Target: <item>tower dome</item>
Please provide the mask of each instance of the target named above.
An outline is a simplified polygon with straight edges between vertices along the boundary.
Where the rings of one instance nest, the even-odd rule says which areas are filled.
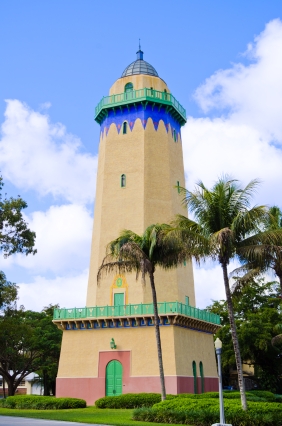
[[[154,67],[147,62],[143,60],[143,52],[139,46],[139,49],[137,53],[137,59],[129,65],[126,68],[123,72],[121,77],[124,77],[132,75],[144,74],[158,77],[158,74]]]

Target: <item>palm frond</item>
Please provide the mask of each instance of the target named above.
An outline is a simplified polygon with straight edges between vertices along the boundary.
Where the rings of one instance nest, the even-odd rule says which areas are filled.
[[[267,206],[255,206],[249,210],[245,209],[240,209],[237,213],[232,222],[231,228],[236,234],[238,239],[241,240],[248,234],[261,232],[261,227],[263,223],[267,220],[269,216]]]
[[[246,247],[250,245],[258,245],[262,244],[264,245],[273,246],[273,250],[279,252],[282,250],[282,229],[277,229],[273,230],[268,230],[256,233],[257,234],[251,235],[251,236],[241,240],[238,244],[238,250],[246,246]]]
[[[250,207],[250,202],[251,200],[254,196],[256,192],[258,187],[261,183],[262,182],[258,179],[253,179],[255,180],[250,181],[247,186],[243,189],[236,188],[236,189],[232,194],[230,198],[230,205],[233,210],[233,214],[237,214],[237,212],[242,212],[246,210]]]
[[[100,281],[103,276],[103,274],[107,274],[113,272],[121,274],[128,273],[139,270],[139,265],[137,264],[133,261],[127,261],[113,260],[113,258],[109,255],[107,255],[103,260],[101,265],[98,270],[97,277],[97,284],[99,285]]]
[[[262,273],[263,271],[258,267],[254,267],[254,265],[250,263],[248,264],[243,265],[240,267],[235,269],[229,274],[229,278],[235,278],[236,281],[234,283],[231,288],[231,293],[235,294],[236,293],[241,292],[243,288],[247,286],[254,278],[259,277]]]

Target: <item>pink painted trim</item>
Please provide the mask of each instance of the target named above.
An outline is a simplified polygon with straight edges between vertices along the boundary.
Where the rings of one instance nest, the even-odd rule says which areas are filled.
[[[57,378],[57,382],[56,397],[73,397],[85,399],[88,405],[93,405],[96,400],[105,396],[105,380],[106,366],[110,361],[115,360],[121,362],[123,369],[123,393],[129,393],[152,392],[161,393],[160,380],[158,376],[138,377],[133,377],[130,375],[131,369],[131,351],[100,351],[98,365],[98,377],[94,378]],[[171,394],[188,393],[194,393],[194,377],[172,376],[165,377],[166,391]],[[205,378],[205,392],[218,390],[218,378]],[[198,392],[201,393],[201,385],[200,378],[198,378]]]
[[[57,388],[56,397],[73,397],[85,399],[88,405],[93,405],[96,400],[105,396],[105,373],[104,377],[92,378],[57,378]],[[123,393],[129,393],[152,392],[160,393],[160,381],[159,377],[127,377],[123,376]],[[167,393],[173,394],[186,393],[194,393],[194,382],[193,377],[168,376],[165,379]],[[214,391],[218,391],[218,378],[205,378],[205,392]],[[107,358],[106,356],[103,360],[104,362]],[[116,357],[111,359],[117,359]]]

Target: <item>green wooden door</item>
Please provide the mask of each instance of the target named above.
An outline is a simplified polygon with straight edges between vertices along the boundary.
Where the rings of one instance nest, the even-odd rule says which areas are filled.
[[[124,305],[124,293],[115,293],[114,296],[114,306]]]
[[[106,368],[106,396],[117,396],[122,394],[122,364],[118,361],[114,360],[109,362]]]

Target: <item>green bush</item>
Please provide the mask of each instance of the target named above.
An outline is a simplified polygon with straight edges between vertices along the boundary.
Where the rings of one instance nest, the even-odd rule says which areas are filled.
[[[164,423],[187,424],[198,426],[208,426],[219,421],[219,406],[218,401],[215,397],[209,398],[199,397],[199,395],[195,397],[179,397],[171,400],[167,400],[156,404],[150,408],[144,408],[135,410],[133,416],[134,420]],[[225,409],[225,421],[235,426],[275,426],[282,425],[282,408],[281,404],[272,402],[248,402],[248,411],[244,412],[241,407],[240,399],[236,398],[231,398],[224,401]]]
[[[178,411],[174,409],[165,409],[165,410],[149,407],[140,408],[134,410],[133,417],[134,420],[150,422],[165,423],[184,424],[196,426],[209,426],[214,423],[218,423],[219,419],[219,409],[215,407],[194,407],[184,411],[185,410]],[[268,411],[268,410],[255,411],[251,410],[245,412],[238,406],[236,407],[229,407],[229,410],[225,409],[225,421],[233,426],[277,426],[282,425],[282,413],[275,410]]]
[[[161,395],[154,393],[130,393],[117,396],[109,396],[98,399],[95,403],[96,407],[101,408],[116,408],[114,409],[151,407],[155,404],[161,401]],[[167,401],[173,401],[183,399],[187,399],[196,401],[209,399],[218,400],[219,396],[218,392],[210,392],[202,394],[189,394],[167,395]],[[270,392],[260,391],[251,391],[246,393],[248,401],[256,402],[279,401],[281,400]],[[229,391],[224,393],[224,400],[235,400],[240,401],[240,391]]]
[[[11,396],[1,400],[1,406],[6,408],[19,409],[36,409],[40,410],[51,409],[55,409],[86,408],[86,401],[81,399],[73,398],[59,398],[46,396],[24,395],[18,395],[16,396]]]
[[[138,393],[140,394],[133,393],[130,393],[117,396],[108,396],[98,399],[95,403],[96,407],[101,408],[133,408],[146,407],[150,407],[157,403],[161,401],[161,395],[156,393]]]

